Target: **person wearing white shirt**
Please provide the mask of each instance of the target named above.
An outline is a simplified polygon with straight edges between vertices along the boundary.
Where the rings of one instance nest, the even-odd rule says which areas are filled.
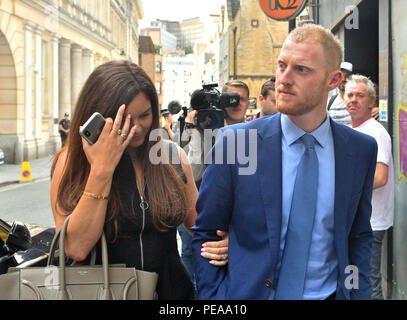
[[[344,124],[349,126],[351,122],[349,113],[346,108],[346,103],[344,97],[345,85],[347,81],[353,72],[353,67],[352,63],[348,62],[341,62],[340,69],[343,75],[342,81],[336,89],[331,91],[328,98],[327,109],[331,118],[336,121]]]
[[[373,287],[372,299],[383,299],[380,268],[381,258],[382,241],[386,231],[393,225],[394,207],[394,182],[393,169],[392,146],[391,138],[385,129],[381,124],[371,117],[371,110],[376,99],[376,93],[373,82],[367,77],[360,75],[353,75],[347,83],[345,89],[345,96],[346,106],[351,118],[351,124],[353,129],[371,136],[375,138],[378,146],[376,173],[374,179],[372,198],[372,208],[371,225],[375,239],[373,245],[372,256],[371,260],[372,268],[371,278]]]

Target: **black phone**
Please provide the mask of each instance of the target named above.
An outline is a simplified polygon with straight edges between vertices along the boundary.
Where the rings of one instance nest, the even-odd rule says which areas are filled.
[[[81,136],[91,144],[94,144],[97,140],[101,133],[105,124],[105,120],[103,116],[99,113],[95,112],[86,122],[82,127],[79,132]]]

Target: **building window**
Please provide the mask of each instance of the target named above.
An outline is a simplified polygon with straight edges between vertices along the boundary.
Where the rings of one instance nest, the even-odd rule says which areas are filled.
[[[257,98],[255,97],[250,97],[249,99],[250,103],[249,105],[249,109],[256,109],[257,107]]]
[[[160,61],[157,61],[155,67],[155,72],[157,73],[161,73],[161,70],[162,66]]]
[[[255,28],[258,28],[259,25],[259,21],[257,19],[253,19],[252,21],[251,19],[251,26]]]
[[[161,93],[161,82],[155,82],[155,87],[158,95],[162,94]]]

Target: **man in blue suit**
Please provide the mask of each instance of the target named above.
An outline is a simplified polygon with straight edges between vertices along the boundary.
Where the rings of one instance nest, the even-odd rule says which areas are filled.
[[[327,93],[341,83],[340,63],[342,59],[342,46],[330,31],[315,25],[306,25],[294,30],[287,38],[280,53],[276,75],[276,91],[278,114],[249,122],[223,128],[206,161],[210,163],[204,174],[196,207],[198,215],[194,229],[193,247],[196,269],[198,299],[370,299],[371,285],[369,280],[371,248],[373,238],[370,224],[372,187],[376,163],[377,145],[374,139],[331,120],[326,110]],[[313,225],[308,236],[309,247],[302,253],[304,230],[294,228],[293,200],[297,174],[306,148],[302,142],[302,136],[311,135],[316,144],[311,147],[319,171],[316,180],[315,203],[313,210]],[[228,266],[218,267],[208,264],[201,252],[203,242],[220,240],[215,230],[227,230],[229,234]],[[287,263],[293,248],[297,250],[298,258],[305,256],[305,267],[301,269],[295,261]],[[306,198],[302,215],[307,214],[308,202]],[[302,187],[302,193],[307,192],[308,187]],[[295,205],[301,209],[301,203]],[[254,148],[257,152],[249,152]]]

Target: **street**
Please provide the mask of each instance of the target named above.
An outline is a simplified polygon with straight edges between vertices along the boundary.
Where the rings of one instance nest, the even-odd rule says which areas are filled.
[[[50,205],[49,193],[50,193],[50,178],[42,178],[30,182],[11,184],[0,188],[0,219],[7,221],[12,221],[17,220],[27,224],[30,224],[43,227],[54,227],[54,222]]]

